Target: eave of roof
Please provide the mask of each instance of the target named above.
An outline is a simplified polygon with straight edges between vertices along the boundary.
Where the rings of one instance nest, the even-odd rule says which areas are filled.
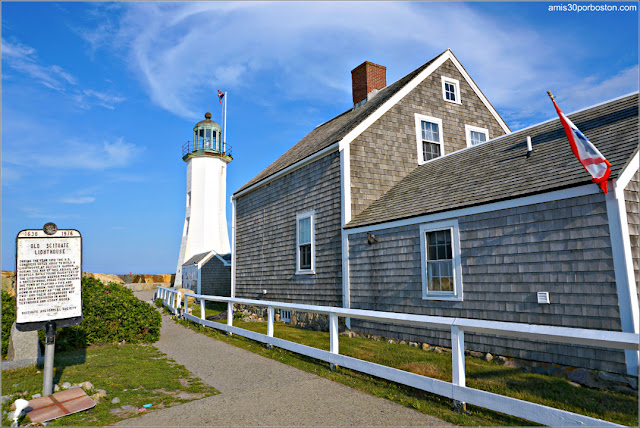
[[[526,196],[591,183],[591,178],[572,153],[561,125],[557,118],[495,139],[481,145],[452,153],[418,167],[385,194],[347,224],[344,228],[352,228],[382,223]],[[569,115],[571,119],[612,164],[612,177],[616,179],[638,148],[638,94],[634,93]],[[526,136],[532,136],[533,150],[531,157],[527,157]],[[443,181],[443,177],[457,177],[453,180]]]

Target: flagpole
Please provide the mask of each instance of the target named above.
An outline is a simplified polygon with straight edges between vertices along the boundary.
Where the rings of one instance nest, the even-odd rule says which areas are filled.
[[[547,91],[547,93],[552,101],[555,101],[553,94],[552,95],[551,91]]]
[[[228,94],[229,93],[225,92],[224,99],[225,99],[224,108],[224,119],[223,138],[223,150],[226,155],[226,128],[227,110],[227,106]]]

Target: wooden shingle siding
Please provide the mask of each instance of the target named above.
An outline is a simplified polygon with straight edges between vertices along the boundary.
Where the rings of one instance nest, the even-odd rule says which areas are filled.
[[[640,283],[640,255],[639,234],[640,220],[639,209],[640,171],[638,171],[627,185],[624,191],[625,201],[630,238],[632,253],[636,285],[638,292],[639,303],[640,301],[640,287],[638,286]]]
[[[334,152],[236,199],[236,297],[264,299],[288,302],[336,306],[342,306],[341,254],[340,171],[339,154]],[[315,259],[316,273],[312,275],[296,275],[296,214],[315,211]]]
[[[598,194],[508,209],[459,218],[463,292],[463,302],[422,300],[421,258],[419,224],[375,231],[378,243],[369,246],[366,233],[349,235],[351,308],[440,316],[457,317],[594,329],[620,330],[621,328],[604,196]],[[610,351],[598,353],[592,348],[548,344],[483,335],[467,334],[464,339],[468,349],[526,359],[619,372],[625,372],[624,352]],[[424,330],[407,327],[391,327],[353,320],[352,328],[374,334],[450,347],[450,332],[442,330]],[[549,291],[551,304],[537,304],[538,291]]]
[[[201,294],[208,295],[222,296],[229,297],[231,290],[231,267],[225,265],[218,257],[214,256],[206,263],[201,268]]]
[[[449,59],[437,70],[433,73],[374,123],[351,143],[351,183],[352,215],[355,216],[390,189],[418,166],[415,118],[415,113],[439,118],[443,120],[442,128],[445,153],[450,153],[467,147],[465,125],[479,126],[488,129],[490,139],[505,134],[495,119]],[[443,100],[441,78],[443,75],[460,81],[461,104],[455,104]]]

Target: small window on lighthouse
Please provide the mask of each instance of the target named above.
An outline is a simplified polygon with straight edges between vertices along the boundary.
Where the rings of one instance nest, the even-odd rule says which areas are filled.
[[[189,208],[191,204],[191,192],[188,192],[187,195],[187,208]]]
[[[212,129],[205,129],[205,149],[213,149],[215,148],[213,144],[212,143]]]

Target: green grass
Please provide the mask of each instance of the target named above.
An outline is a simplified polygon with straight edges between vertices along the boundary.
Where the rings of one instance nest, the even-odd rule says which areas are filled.
[[[466,386],[569,411],[630,426],[638,426],[638,399],[637,395],[572,386],[567,380],[539,374],[529,373],[467,356],[466,361]],[[182,321],[191,328],[226,342],[332,380],[351,386],[373,395],[383,397],[425,413],[439,417],[451,423],[463,425],[532,425],[530,422],[467,405],[468,414],[459,414],[452,409],[451,400],[343,368],[335,371],[329,370],[327,363],[302,356],[277,348],[268,349],[262,344],[236,335],[230,336],[218,331]],[[418,348],[362,338],[341,336],[339,343],[341,354],[451,382],[451,354],[426,351]],[[275,326],[273,336],[324,350],[330,350],[329,334],[295,327],[278,321]],[[234,319],[234,326],[265,334],[267,328],[266,323],[246,323]]]
[[[74,414],[52,421],[47,425],[56,426],[100,426],[110,424],[127,417],[135,417],[142,413],[136,411],[119,415],[110,413],[110,410],[125,405],[130,405],[140,409],[144,404],[153,404],[144,413],[172,406],[219,393],[218,391],[190,375],[184,366],[179,365],[151,345],[129,345],[106,345],[56,354],[54,365],[54,384],[61,385],[65,382],[76,384],[86,381],[91,382],[96,389],[101,389],[107,391],[107,397],[102,398],[92,409]],[[42,392],[43,375],[41,369],[32,367],[2,372],[2,395],[8,395],[13,398],[3,405],[3,410],[8,410],[10,404],[18,398],[31,399],[31,395]],[[111,400],[117,396],[121,401],[117,404],[111,404]],[[183,392],[181,397],[176,396]]]
[[[219,302],[205,301],[205,318],[217,315],[227,310],[227,303],[223,302]],[[193,315],[200,317],[200,303],[196,304],[190,304],[189,306],[192,310]]]

